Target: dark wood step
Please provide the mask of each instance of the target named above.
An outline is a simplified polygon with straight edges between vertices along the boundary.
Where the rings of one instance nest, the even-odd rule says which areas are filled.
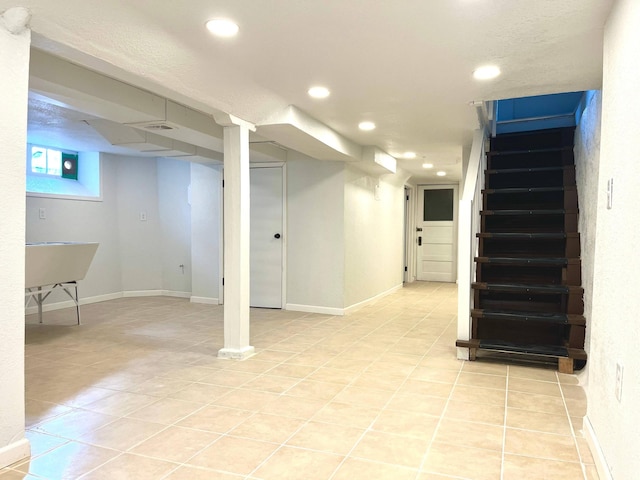
[[[580,258],[580,238],[578,233],[546,233],[514,232],[496,233],[485,232],[476,234],[478,241],[478,256],[500,255],[507,256],[538,256],[549,257],[554,256],[572,258]]]
[[[481,228],[482,232],[491,233],[515,233],[519,232],[528,233],[560,233],[577,232],[578,224],[578,214],[577,210],[553,209],[555,210],[503,210],[481,211]]]
[[[535,264],[531,263],[525,264],[481,263],[476,263],[476,282],[483,282],[501,284],[509,284],[513,283],[517,284],[536,285],[542,284],[549,285],[556,285],[581,286],[581,274],[580,263],[563,265]]]
[[[471,287],[475,290],[482,290],[519,293],[546,294],[560,294],[564,295],[575,294],[583,295],[583,288],[578,286],[552,285],[511,284],[505,284],[481,282],[474,282]]]
[[[478,263],[485,263],[511,265],[530,265],[537,266],[541,265],[548,266],[566,266],[570,264],[580,264],[580,260],[576,258],[556,257],[511,257],[489,256],[485,256],[481,257],[475,257],[474,260]]]
[[[574,325],[585,326],[586,322],[585,317],[581,315],[571,315],[563,313],[552,313],[507,311],[495,310],[472,309],[471,316],[477,319],[490,319],[510,321],[535,322],[546,322],[563,325]]]
[[[575,164],[574,163],[573,147],[560,147],[554,148],[528,150],[494,151],[487,152],[487,167],[489,170],[511,168],[532,168],[555,167]]]
[[[566,146],[573,147],[574,131],[574,127],[569,128],[559,128],[504,134],[499,135],[490,139],[490,151],[509,151],[530,149],[531,150],[554,148]]]
[[[527,168],[494,169],[485,171],[485,189],[524,188],[559,187],[576,185],[575,174],[575,165],[559,167]]]
[[[558,186],[556,187],[531,187],[521,188],[487,189],[482,191],[483,197],[483,209],[488,210],[521,209],[520,210],[556,209],[578,210],[578,198],[576,186]]]
[[[499,215],[518,216],[545,215],[558,215],[573,214],[577,215],[578,213],[577,209],[573,210],[559,209],[540,209],[536,210],[512,209],[502,209],[500,210],[484,210],[480,212],[481,216]]]
[[[526,356],[553,358],[558,360],[558,369],[560,373],[573,373],[576,365],[582,366],[588,357],[583,348],[570,348],[554,345],[521,344],[490,339],[473,339],[468,341],[462,340],[458,340],[455,346],[460,347],[469,348],[470,360],[475,360],[477,351],[480,350]]]

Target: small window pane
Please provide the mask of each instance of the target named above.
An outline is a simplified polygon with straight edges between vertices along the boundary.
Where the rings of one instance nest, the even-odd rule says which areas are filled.
[[[47,160],[46,149],[38,147],[32,147],[31,156],[31,171],[35,173],[47,173]]]
[[[48,149],[47,152],[47,171],[46,173],[50,175],[61,176],[62,172],[62,155],[60,151],[56,150]]]
[[[424,198],[423,221],[453,221],[453,189],[435,189],[433,190],[424,190]]]

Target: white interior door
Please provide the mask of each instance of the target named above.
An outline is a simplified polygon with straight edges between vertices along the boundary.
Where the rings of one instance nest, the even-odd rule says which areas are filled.
[[[254,307],[275,308],[282,308],[283,254],[283,168],[279,167],[252,167],[250,171],[250,205],[251,211],[250,222],[250,305]]]
[[[418,244],[417,251],[417,280],[430,281],[455,282],[457,273],[456,265],[457,229],[457,207],[458,201],[457,186],[451,185],[434,185],[419,187],[418,216],[416,224]]]

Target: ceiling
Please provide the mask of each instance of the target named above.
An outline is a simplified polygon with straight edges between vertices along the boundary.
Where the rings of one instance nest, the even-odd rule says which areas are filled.
[[[429,181],[435,174],[420,167],[426,161],[459,177],[461,158],[469,151],[473,130],[478,127],[477,114],[470,102],[597,89],[602,85],[602,30],[614,0],[192,0],[188,2],[111,0],[24,0],[20,3],[32,11],[33,46],[210,115],[225,112],[257,125],[259,138],[277,136],[271,127],[290,106],[350,144],[362,147],[373,145],[398,158],[398,165],[411,173],[416,181]],[[204,27],[205,20],[219,17],[231,18],[241,27],[238,36],[230,39],[213,38]],[[503,72],[496,80],[478,81],[471,78],[475,67],[495,63]],[[32,101],[30,119],[39,118],[38,135],[44,135],[46,108]],[[330,88],[331,95],[322,101],[308,97],[307,88],[319,84]],[[378,128],[369,132],[360,131],[356,125],[364,120],[374,121]],[[15,5],[15,0],[0,0],[0,12]],[[406,151],[416,151],[417,159],[404,160],[399,157]],[[63,122],[50,129],[61,136]],[[90,143],[88,130],[82,138]]]

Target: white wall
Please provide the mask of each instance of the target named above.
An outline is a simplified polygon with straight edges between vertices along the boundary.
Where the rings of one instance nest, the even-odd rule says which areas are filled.
[[[344,167],[343,162],[317,161],[293,151],[288,154],[287,166],[287,305],[318,306],[343,309],[344,305]]]
[[[344,306],[348,307],[370,299],[380,294],[402,285],[403,279],[404,182],[398,176],[386,175],[379,180],[353,167],[345,166],[344,209],[345,295]],[[378,201],[375,197],[375,186],[379,181]]]
[[[588,94],[588,102],[575,132],[575,145],[574,152],[576,168],[576,179],[579,197],[579,222],[578,231],[580,232],[581,252],[582,285],[584,289],[584,315],[587,321],[585,345],[585,351],[589,351],[591,328],[593,288],[593,274],[595,258],[595,245],[596,237],[599,170],[601,110],[602,95],[600,91]]]
[[[637,478],[640,467],[640,412],[640,357],[638,353],[640,298],[638,291],[640,228],[638,180],[640,176],[640,91],[638,87],[640,68],[638,49],[640,42],[640,3],[636,0],[617,0],[605,28],[601,144],[600,154],[593,292],[590,349],[589,354],[588,417],[614,478],[621,480]],[[624,377],[621,401],[616,400],[615,393],[616,362],[624,364]],[[614,178],[613,209],[606,209],[606,183],[609,178]]]
[[[192,163],[190,167],[191,173],[191,257],[192,279],[192,301],[206,301],[214,303],[219,302],[220,252],[221,199],[222,171],[220,166],[214,166]]]
[[[0,303],[2,310],[0,317],[0,469],[29,455],[29,445],[25,437],[24,385],[24,284],[25,250],[24,246],[25,230],[25,209],[24,194],[26,186],[25,179],[27,107],[30,30],[14,35],[4,28],[4,20],[0,18],[0,103],[2,107],[0,118],[0,186],[0,230],[2,237],[0,244],[0,263],[2,270],[0,277]]]
[[[191,168],[189,162],[164,158],[159,158],[157,164],[158,201],[161,235],[161,262],[163,270],[163,276],[162,289],[191,295],[191,214],[188,199],[188,192],[191,176]],[[180,266],[184,264],[184,270]]]
[[[107,162],[112,161],[117,164],[117,186],[116,190],[122,286],[122,291],[162,290],[161,237],[161,232],[158,203],[157,164],[156,159],[106,155]],[[140,213],[146,214],[146,220],[141,222]]]
[[[116,194],[118,157],[101,155],[102,171],[103,201],[72,200],[56,198],[27,197],[26,226],[26,241],[30,243],[35,242],[65,241],[96,242],[100,244],[86,277],[79,285],[79,294],[81,298],[110,294],[122,291],[119,242],[118,209]],[[67,296],[55,291],[47,302],[52,303],[69,300]],[[45,208],[46,219],[39,219],[39,208]]]
[[[190,164],[179,160],[129,157],[102,153],[100,157],[102,166],[102,201],[73,200],[57,198],[26,197],[26,242],[67,241],[96,242],[100,244],[86,277],[79,285],[80,299],[98,299],[130,291],[160,290],[182,293],[191,291],[191,224],[187,193],[190,177]],[[48,300],[45,307],[70,300],[63,292],[54,292]],[[39,219],[39,208],[45,208],[46,219]],[[140,212],[145,212],[148,220],[140,221]],[[184,273],[179,264],[185,264]]]

